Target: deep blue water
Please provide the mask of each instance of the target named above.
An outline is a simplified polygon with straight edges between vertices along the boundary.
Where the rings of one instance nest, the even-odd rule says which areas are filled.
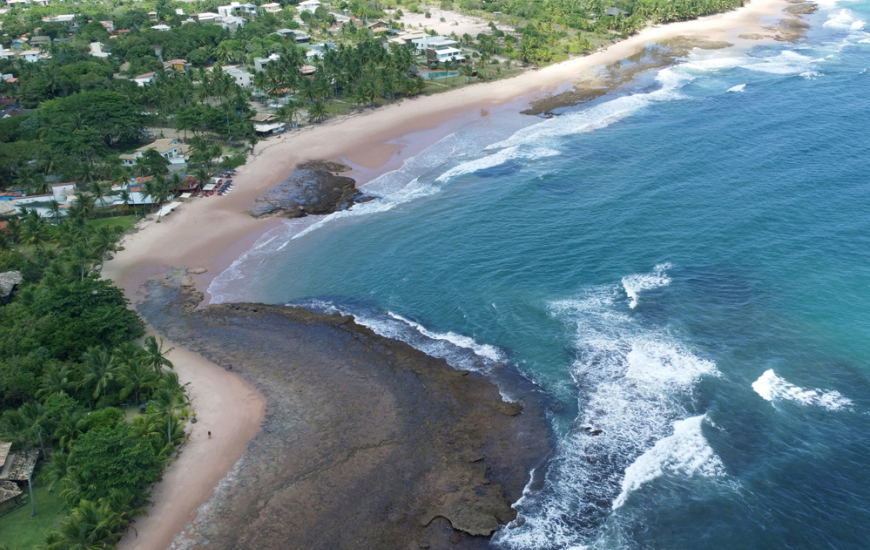
[[[870,1],[823,5],[805,41],[694,53],[678,65],[643,75],[634,85],[547,121],[502,112],[469,124],[369,187],[384,198],[310,224],[311,219],[272,232],[212,285],[215,299],[297,303],[352,312],[377,331],[403,339],[460,367],[490,371],[494,362],[506,362],[540,385],[557,405],[551,419],[558,449],[516,505],[526,524],[498,531],[493,544],[503,548],[809,549],[870,547],[870,78],[870,36],[860,22],[870,19]]]

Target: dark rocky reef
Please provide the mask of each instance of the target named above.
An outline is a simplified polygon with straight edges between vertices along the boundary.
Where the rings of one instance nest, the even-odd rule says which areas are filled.
[[[316,314],[302,309],[254,304],[223,304],[194,309],[199,293],[177,289],[171,275],[163,284],[151,283],[139,310],[160,333],[251,381],[269,402],[262,431],[249,445],[234,475],[174,547],[222,549],[355,549],[482,548],[488,546],[488,535],[517,516],[510,504],[520,498],[531,468],[539,466],[552,447],[542,400],[528,381],[513,384],[512,395],[526,383],[523,404],[504,402],[492,381],[480,374],[452,369],[444,360],[432,358],[404,343],[379,336],[347,316]]]
[[[353,178],[337,175],[351,169],[341,163],[315,160],[298,164],[285,180],[257,198],[250,214],[256,217],[278,214],[290,218],[297,218],[312,214],[327,214],[350,208],[354,203],[372,200],[357,189]]]
[[[594,100],[633,80],[638,73],[671,65],[687,55],[694,48],[709,50],[726,48],[733,44],[722,41],[715,41],[699,36],[679,36],[639,49],[632,55],[624,59],[609,64],[596,74],[586,76],[574,84],[573,89],[536,100],[522,114],[552,117],[557,110],[574,106]]]

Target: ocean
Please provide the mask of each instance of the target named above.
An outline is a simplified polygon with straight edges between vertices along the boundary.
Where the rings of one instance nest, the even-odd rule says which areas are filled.
[[[516,508],[521,518],[496,532],[491,546],[503,549],[870,549],[870,117],[870,32],[870,1],[822,3],[802,41],[693,52],[675,65],[642,74],[630,85],[546,120],[501,109],[472,121],[365,188],[379,198],[330,216],[289,221],[269,233],[210,286],[213,301],[255,300],[350,313],[381,334],[401,339],[456,366],[491,373],[504,364],[536,383],[550,400],[555,450],[534,474]]]

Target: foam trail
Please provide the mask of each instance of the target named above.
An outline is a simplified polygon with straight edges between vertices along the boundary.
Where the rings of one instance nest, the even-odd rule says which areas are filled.
[[[742,92],[745,90],[746,84],[739,84],[728,89],[726,92]]]
[[[833,411],[851,408],[852,401],[836,391],[825,391],[817,389],[804,389],[790,383],[776,374],[772,368],[762,374],[752,385],[753,390],[764,399],[771,402],[782,400],[792,401],[807,406],[818,406]]]
[[[463,163],[449,170],[437,178],[437,182],[446,182],[455,177],[502,165],[510,161],[522,159],[527,160],[533,160],[548,157],[557,156],[561,153],[556,150],[545,148],[536,148],[529,150],[523,150],[516,146],[512,146],[487,156]]]
[[[863,30],[865,25],[864,21],[856,18],[853,11],[846,9],[842,9],[839,13],[829,15],[829,19],[823,25],[825,29],[847,32],[857,32]]]
[[[716,477],[724,475],[724,465],[704,438],[701,427],[706,414],[675,422],[673,435],[660,440],[649,450],[644,453],[626,469],[621,492],[613,504],[613,510],[620,508],[625,502],[629,494],[649,482],[666,474],[678,474],[687,477],[698,475],[705,477]]]
[[[654,271],[648,274],[636,274],[624,277],[622,283],[624,290],[629,299],[629,307],[632,309],[636,308],[639,298],[639,293],[646,290],[650,290],[666,286],[670,284],[671,280],[665,272],[673,266],[669,263],[664,263],[655,266]]]

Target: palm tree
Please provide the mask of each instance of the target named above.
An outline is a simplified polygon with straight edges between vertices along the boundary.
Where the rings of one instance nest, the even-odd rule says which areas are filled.
[[[34,210],[30,210],[25,217],[21,226],[20,242],[25,245],[34,247],[41,250],[47,242],[48,244],[50,238],[48,228],[45,223]]]
[[[62,215],[60,208],[60,204],[54,199],[50,199],[48,207],[52,218],[56,224],[60,224],[60,219]]]
[[[122,386],[120,393],[121,399],[125,399],[132,394],[135,399],[136,406],[140,405],[140,395],[142,392],[153,388],[158,378],[144,358],[140,358],[123,364],[118,375],[118,380]]]
[[[86,241],[80,241],[75,243],[72,247],[68,249],[67,255],[71,263],[79,273],[80,281],[83,281],[90,270],[92,262],[92,253],[88,246]]]
[[[145,360],[147,365],[157,374],[161,374],[164,366],[173,369],[174,367],[173,363],[165,356],[175,348],[173,348],[163,351],[164,340],[161,336],[158,343],[156,336],[150,335],[145,338],[143,347],[146,355]]]
[[[108,253],[117,251],[116,241],[117,237],[116,233],[103,224],[95,232],[91,243],[96,253],[100,259],[100,273],[102,271],[106,257]]]
[[[172,444],[172,428],[173,418],[176,412],[184,409],[190,403],[184,391],[183,387],[177,387],[173,388],[165,387],[156,391],[152,396],[149,406],[152,410],[161,416],[166,416],[166,427],[167,445]]]
[[[118,369],[118,365],[113,355],[107,349],[90,347],[83,357],[84,376],[80,382],[80,386],[86,388],[93,387],[93,398],[95,401],[99,398],[101,393],[105,397],[109,385],[116,377]]]
[[[323,101],[318,99],[311,104],[308,110],[309,119],[314,122],[318,122],[324,119],[326,115],[326,106]]]
[[[70,377],[70,371],[68,367],[64,365],[56,365],[45,372],[40,380],[40,387],[36,393],[37,398],[44,399],[55,394],[65,392],[71,388]]]
[[[116,543],[121,538],[123,529],[127,526],[125,520],[106,502],[95,503],[88,500],[81,500],[61,525],[60,530],[48,534],[46,541],[46,550],[93,550],[114,548]]]

